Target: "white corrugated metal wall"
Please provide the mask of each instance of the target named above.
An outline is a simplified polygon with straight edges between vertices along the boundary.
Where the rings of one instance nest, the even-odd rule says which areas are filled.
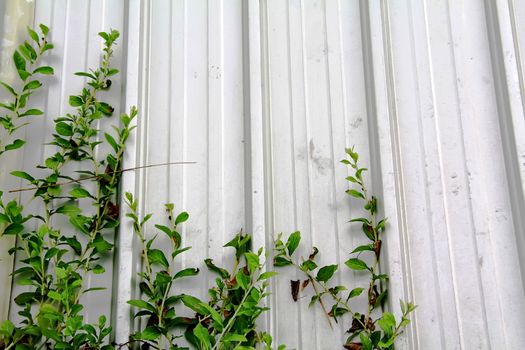
[[[519,349],[525,340],[521,327],[525,320],[524,275],[525,267],[524,196],[525,168],[524,59],[519,49],[525,45],[525,2],[512,0],[351,0],[231,0],[187,1],[151,0],[87,1],[39,0],[34,3],[34,23],[50,23],[55,50],[47,59],[55,67],[56,77],[47,82],[48,89],[34,103],[46,106],[47,119],[36,120],[26,131],[29,141],[21,157],[15,157],[5,163],[29,169],[54,150],[42,146],[53,117],[67,112],[66,98],[83,84],[72,73],[97,64],[99,44],[95,33],[114,27],[123,33],[115,61],[123,73],[121,85],[113,86],[108,97],[121,111],[134,104],[140,106],[139,128],[127,155],[126,167],[180,160],[196,161],[193,165],[146,169],[125,175],[123,187],[140,195],[143,212],[163,213],[163,203],[171,201],[192,216],[183,233],[193,253],[186,256],[183,265],[200,267],[205,256],[228,261],[222,246],[240,227],[254,234],[256,245],[270,247],[274,233],[302,230],[306,248],[312,244],[320,247],[322,263],[344,262],[358,241],[356,228],[345,222],[360,210],[345,194],[347,170],[339,163],[345,148],[355,144],[370,172],[370,183],[390,220],[386,249],[391,280],[390,307],[398,313],[397,299],[413,299],[419,306],[409,333],[398,342],[401,349]],[[263,323],[280,342],[299,349],[338,349],[344,338],[344,324],[331,333],[319,310],[306,310],[307,297],[294,306],[289,298],[289,281],[295,273],[283,270],[273,287],[269,303],[273,307]],[[139,266],[128,226],[123,226],[119,235],[116,266],[107,261],[108,274],[114,271],[114,281],[92,281],[110,288],[104,296],[87,301],[92,317],[112,306],[118,342],[126,339],[131,327],[126,302],[135,292],[131,280]],[[204,277],[184,283],[183,288],[204,297],[208,286]],[[362,277],[343,269],[337,277],[341,283],[360,283]],[[17,187],[5,175],[7,167],[1,164],[2,188]],[[0,278],[6,279],[10,268],[3,256]]]

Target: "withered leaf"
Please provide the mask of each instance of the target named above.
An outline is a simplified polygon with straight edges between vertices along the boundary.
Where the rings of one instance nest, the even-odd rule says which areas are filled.
[[[365,325],[368,330],[373,331],[375,330],[375,323],[372,318],[368,317],[366,322]]]
[[[376,257],[376,259],[380,260],[379,259],[381,250],[382,242],[381,240],[376,240],[374,244],[374,249]]]
[[[291,290],[291,294],[294,301],[295,302],[297,302],[300,289],[300,280],[290,280]]]
[[[313,251],[309,256],[309,260],[314,260],[315,256],[317,255],[319,251],[317,247],[313,247]]]
[[[307,279],[303,281],[301,288],[301,290],[304,290],[308,285],[310,281],[310,280]]]
[[[362,350],[363,346],[361,343],[357,343],[353,342],[351,343],[347,343],[349,344],[344,345],[344,348],[350,350]]]
[[[353,333],[355,332],[363,329],[363,325],[365,320],[365,316],[363,315],[361,315],[360,320],[359,320],[355,318],[352,320],[352,324],[350,329],[346,332],[349,333]]]
[[[117,220],[119,217],[120,210],[118,205],[111,202],[108,203],[107,215],[111,218],[115,220]]]
[[[377,290],[377,288],[374,284],[373,288],[369,288],[368,293],[369,303],[371,306],[375,306],[379,294]]]

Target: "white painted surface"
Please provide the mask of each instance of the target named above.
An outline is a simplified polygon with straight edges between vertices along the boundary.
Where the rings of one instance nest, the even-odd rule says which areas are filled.
[[[384,251],[391,279],[389,307],[399,315],[398,299],[410,299],[419,305],[412,327],[397,345],[404,349],[520,349],[525,337],[519,326],[525,323],[525,263],[524,210],[525,150],[524,85],[525,6],[517,0],[404,1],[282,0],[169,0],[89,1],[41,0],[36,3],[35,22],[51,23],[56,48],[51,59],[58,76],[36,103],[45,103],[49,119],[65,111],[60,101],[81,85],[71,74],[97,62],[96,32],[112,27],[124,32],[115,63],[125,72],[122,88],[114,85],[110,97],[121,110],[137,103],[140,113],[138,129],[126,159],[126,167],[182,160],[198,162],[192,165],[148,169],[125,175],[123,188],[140,194],[142,213],[157,212],[156,219],[162,221],[163,204],[168,201],[191,214],[184,231],[185,243],[194,247],[182,265],[202,267],[206,256],[227,262],[229,256],[221,246],[241,228],[253,232],[256,244],[268,248],[275,233],[302,230],[305,245],[299,253],[306,255],[311,244],[320,247],[322,263],[345,262],[352,247],[360,242],[357,228],[345,222],[361,210],[345,194],[347,169],[339,163],[347,146],[356,145],[369,172],[368,180],[390,222]],[[308,296],[292,305],[288,280],[297,274],[283,269],[268,301],[273,311],[261,322],[279,342],[298,349],[338,349],[343,342],[348,323],[330,331],[320,309],[307,310]],[[140,267],[128,226],[124,225],[119,235],[115,284],[93,307],[95,315],[113,302],[117,341],[124,341],[133,325],[129,319],[129,308],[123,303],[135,293],[133,276]],[[31,125],[32,143],[24,149],[24,163],[27,168],[53,150],[34,151],[45,141],[39,131],[48,126],[43,119]],[[202,268],[202,276],[180,287],[205,298],[208,274]],[[363,284],[363,277],[344,268],[337,275],[338,283]]]

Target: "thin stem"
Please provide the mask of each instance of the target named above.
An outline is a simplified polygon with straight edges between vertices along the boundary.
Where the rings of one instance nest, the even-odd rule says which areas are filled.
[[[83,181],[90,180],[101,179],[101,175],[95,175],[76,179],[63,182],[59,182],[52,184],[48,184],[37,187],[32,187],[24,188],[13,190],[8,191],[8,193],[14,193],[27,191],[36,190],[40,188],[46,188],[52,186],[60,186],[75,183],[79,183]],[[189,162],[182,161],[180,162],[171,162],[155,164],[140,166],[118,170],[111,171],[107,174],[120,173],[135,170],[156,167],[170,165],[196,164],[198,162],[187,161]]]

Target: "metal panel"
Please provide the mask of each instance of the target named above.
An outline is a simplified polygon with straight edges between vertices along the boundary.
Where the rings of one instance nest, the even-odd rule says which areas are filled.
[[[232,256],[221,246],[241,228],[253,232],[256,244],[270,249],[275,233],[302,230],[305,256],[311,244],[321,248],[321,263],[344,263],[351,248],[360,242],[357,228],[345,222],[362,210],[345,195],[347,170],[340,162],[345,148],[355,144],[369,173],[368,181],[390,223],[384,250],[387,263],[382,267],[391,274],[389,308],[398,314],[398,299],[409,299],[420,305],[409,330],[396,344],[402,349],[519,349],[525,336],[516,325],[525,323],[525,260],[524,213],[525,148],[524,85],[525,5],[515,0],[476,1],[332,0],[168,0],[90,1],[40,0],[35,8],[35,23],[50,22],[57,53],[49,59],[62,83],[54,82],[36,103],[45,103],[50,118],[67,110],[60,102],[83,83],[70,74],[97,62],[98,42],[90,40],[96,32],[111,27],[125,31],[116,60],[125,72],[123,88],[114,87],[109,98],[122,108],[137,104],[140,112],[137,132],[126,156],[126,167],[180,161],[197,163],[145,169],[124,175],[123,188],[140,196],[142,213],[154,212],[156,221],[162,223],[163,203],[172,202],[191,216],[183,231],[186,244],[193,247],[181,265],[203,267],[202,260],[209,256],[225,263]],[[293,305],[289,295],[289,279],[298,277],[294,271],[284,269],[274,284],[268,303],[273,309],[261,323],[280,342],[299,349],[340,349],[348,325],[339,324],[331,331],[319,308],[307,309],[308,295]],[[135,295],[135,274],[141,266],[129,226],[124,221],[118,241],[115,283],[99,301],[86,300],[96,313],[113,303],[117,342],[124,342],[134,327],[126,301]],[[50,120],[40,119],[27,130],[31,140],[22,159],[26,169],[53,151],[49,145],[34,153],[44,141],[37,131],[50,129]],[[174,287],[205,298],[209,275],[202,269],[202,276]],[[361,275],[343,268],[337,274],[337,283],[355,285],[366,283]]]

